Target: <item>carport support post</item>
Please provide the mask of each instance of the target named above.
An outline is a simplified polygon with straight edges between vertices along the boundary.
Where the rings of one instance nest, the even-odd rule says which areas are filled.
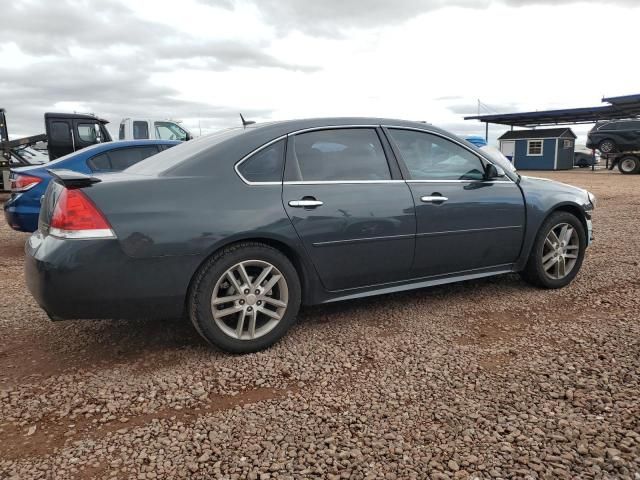
[[[485,122],[485,140],[488,144],[488,122]]]

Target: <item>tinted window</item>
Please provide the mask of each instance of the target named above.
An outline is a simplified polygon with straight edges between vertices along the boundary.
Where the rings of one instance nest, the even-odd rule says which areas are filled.
[[[125,124],[123,123],[121,123],[119,127],[119,140],[124,140],[125,138]]]
[[[335,129],[318,131],[300,134],[294,137],[294,164],[296,158],[299,169],[296,176],[305,181],[339,181],[362,180],[386,180],[391,178],[386,158],[376,131],[372,129]]]
[[[84,142],[91,143],[96,143],[99,129],[99,126],[96,124],[79,123],[77,126],[78,135],[80,140]]]
[[[56,142],[70,142],[71,138],[69,125],[67,122],[57,121],[53,121],[51,124],[51,139]]]
[[[640,130],[640,122],[634,121],[628,121],[624,122],[620,122],[618,125],[618,129],[623,130]]]
[[[98,155],[88,160],[87,165],[94,171],[121,171],[141,161],[142,160],[158,153],[156,146],[145,146],[143,147],[135,147],[118,149]]]
[[[420,180],[480,180],[484,178],[484,170],[483,165],[479,157],[453,142],[432,134],[408,130],[390,129],[391,135],[399,150],[409,172],[411,179]]]
[[[107,171],[111,170],[111,164],[107,153],[103,153],[92,158],[87,161],[89,168],[93,171]]]
[[[282,174],[284,154],[284,140],[281,140],[261,150],[243,162],[238,168],[239,172],[247,181],[254,182],[279,182],[282,178]]]
[[[146,146],[144,147],[139,147],[115,150],[109,152],[112,170],[117,171],[123,170],[159,152],[155,146]]]
[[[133,139],[149,139],[148,123],[145,121],[133,121]]]
[[[160,151],[162,151],[166,150],[174,146],[173,144],[161,144],[157,146]]]

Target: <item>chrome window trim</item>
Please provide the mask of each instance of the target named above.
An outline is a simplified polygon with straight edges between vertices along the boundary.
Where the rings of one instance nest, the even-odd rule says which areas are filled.
[[[282,181],[254,182],[248,180],[240,173],[239,168],[241,165],[251,157],[264,149],[281,140],[285,140],[288,136],[286,134],[272,140],[265,144],[252,151],[241,159],[234,165],[234,169],[239,178],[247,185],[282,185]],[[283,162],[285,161],[283,158]],[[283,167],[284,169],[284,162]]]
[[[462,143],[454,139],[433,130],[407,126],[394,125],[362,124],[351,124],[347,125],[330,125],[311,127],[294,131],[280,136],[257,148],[246,155],[234,165],[234,169],[239,178],[246,184],[251,186],[270,185],[320,185],[343,184],[375,184],[398,183],[466,183],[473,182],[496,183],[516,183],[507,176],[505,180],[415,180],[411,179],[401,180],[347,180],[325,181],[285,181],[253,182],[248,180],[240,173],[239,168],[248,159],[262,150],[281,140],[286,139],[290,136],[316,131],[355,128],[385,128],[415,131],[434,135],[449,141],[460,146],[474,155],[490,163],[496,165],[492,161],[480,155]]]
[[[408,180],[405,182],[409,184],[416,183],[481,183],[485,184],[489,183],[494,184],[498,183],[508,184],[515,183],[510,180],[489,180],[467,179],[460,179],[446,180]]]
[[[287,181],[283,182],[283,185],[328,185],[351,184],[385,184],[406,183],[405,180],[395,180],[346,180],[324,181]]]
[[[297,135],[314,131],[331,130],[335,129],[356,128],[371,128],[375,129],[381,126],[380,125],[366,124],[355,124],[351,125],[329,125],[325,126],[311,127],[291,132],[287,136]]]
[[[432,130],[423,129],[412,127],[393,125],[382,125],[383,128],[415,131],[434,135],[449,141],[463,148],[480,159],[485,161],[493,165],[497,165],[494,162],[473,150],[466,145],[457,140]],[[508,180],[489,181],[477,180],[449,180],[453,182],[482,181],[488,183],[516,183],[505,175]],[[448,180],[419,180],[407,179],[407,182],[445,182]],[[498,165],[498,167],[503,168]]]

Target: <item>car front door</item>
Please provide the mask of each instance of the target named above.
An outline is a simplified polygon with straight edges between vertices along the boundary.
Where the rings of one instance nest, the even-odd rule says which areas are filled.
[[[633,150],[640,149],[640,121],[626,121],[618,123],[618,131],[616,132],[620,138],[619,148],[624,149]]]
[[[402,179],[397,165],[391,155],[381,130],[374,127],[333,127],[289,135],[283,190],[283,204],[325,288],[334,291],[386,283],[409,278],[413,256],[416,224],[413,200],[409,187]]]
[[[525,221],[525,210],[523,197],[518,186],[506,176],[496,180],[484,180],[485,165],[477,154],[463,145],[441,135],[423,131],[388,127],[387,132],[411,190],[416,207],[417,226],[415,258],[412,271],[414,277],[425,277],[466,272],[481,273],[483,269],[508,268],[518,258],[523,240]]]

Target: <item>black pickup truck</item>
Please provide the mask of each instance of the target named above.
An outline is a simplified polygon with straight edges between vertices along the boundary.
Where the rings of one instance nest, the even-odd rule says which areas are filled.
[[[53,160],[91,145],[113,140],[106,127],[108,121],[90,114],[64,113],[45,113],[44,117],[46,133],[10,140],[9,137],[5,110],[0,107],[0,171],[7,171],[12,167],[29,165],[28,161],[19,153],[24,147],[34,145],[39,142],[47,142],[49,160]],[[4,185],[7,175],[1,174],[0,179],[0,190],[6,190],[8,186]]]

